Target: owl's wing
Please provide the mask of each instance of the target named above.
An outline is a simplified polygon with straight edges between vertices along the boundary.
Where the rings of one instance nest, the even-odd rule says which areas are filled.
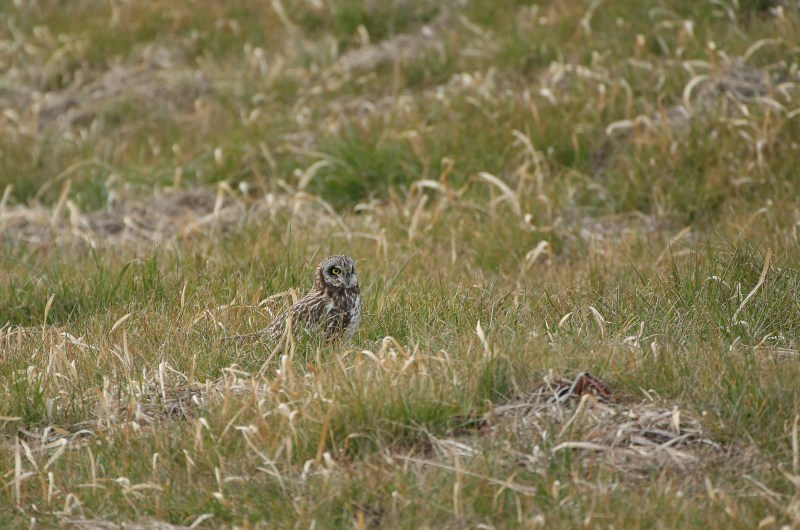
[[[307,328],[314,324],[318,323],[330,310],[331,305],[323,298],[312,292],[308,294],[293,305],[287,310],[282,311],[268,326],[261,331],[261,337],[274,344],[284,335],[286,325],[287,321],[291,320],[292,329]]]
[[[259,332],[261,338],[271,343],[276,343],[284,333],[286,320],[288,312],[285,308],[279,315],[274,318],[270,324]]]
[[[307,326],[318,323],[330,310],[332,306],[329,300],[314,293],[310,293],[294,304],[289,310],[293,322]]]

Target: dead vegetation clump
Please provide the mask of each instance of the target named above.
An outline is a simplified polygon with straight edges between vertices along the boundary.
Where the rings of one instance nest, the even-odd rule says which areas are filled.
[[[78,516],[63,515],[59,520],[61,527],[67,530],[190,530],[198,527],[195,525],[176,525],[161,521],[144,519],[140,521],[132,522],[123,522],[118,524],[107,520],[86,518]],[[199,524],[211,517],[205,517],[197,522]]]
[[[637,476],[646,475],[654,469],[669,468],[686,471],[711,459],[723,457],[726,451],[707,434],[702,422],[689,412],[655,399],[649,399],[636,403],[618,395],[597,377],[585,372],[568,381],[549,373],[537,387],[508,402],[494,405],[483,416],[458,419],[460,436],[448,438],[430,436],[431,444],[437,458],[468,457],[480,454],[484,449],[482,439],[488,436],[511,436],[514,454],[521,464],[536,470],[561,451],[576,451],[593,461],[592,455],[597,455],[604,466],[615,471]]]
[[[732,120],[745,123],[752,122],[758,108],[764,109],[791,117],[797,113],[785,107],[792,102],[800,79],[795,71],[758,68],[747,64],[742,58],[728,58],[714,65],[697,61],[693,63],[690,71],[706,69],[708,73],[693,75],[683,88],[681,102],[669,107],[661,108],[649,115],[642,114],[632,119],[618,120],[608,125],[605,130],[606,139],[594,153],[596,169],[603,167],[613,150],[613,142],[628,141],[647,143],[653,135],[667,135],[668,139],[689,134],[692,121],[705,116],[718,120]]]
[[[148,46],[124,64],[110,64],[107,69],[99,70],[80,68],[75,71],[72,80],[64,86],[48,87],[28,86],[24,85],[15,87],[7,100],[6,118],[15,124],[19,132],[33,136],[48,128],[64,133],[76,126],[87,126],[111,104],[122,101],[133,102],[141,108],[153,109],[154,104],[163,112],[172,112],[193,109],[197,98],[208,94],[212,89],[213,82],[203,70],[186,66],[186,59],[180,50],[162,46]],[[25,77],[20,73],[16,76],[22,83]],[[12,71],[6,75],[13,79],[16,75]]]
[[[331,226],[339,226],[340,222],[327,205],[316,197],[304,193],[273,195],[251,198],[245,193],[238,193],[225,183],[215,189],[206,187],[189,190],[155,192],[155,198],[148,200],[119,200],[105,209],[92,212],[83,212],[62,192],[60,202],[52,208],[36,203],[30,205],[8,204],[8,193],[0,206],[0,243],[23,242],[36,246],[56,242],[60,244],[85,243],[92,247],[103,245],[119,247],[161,244],[179,239],[189,239],[220,233],[282,213],[291,215],[296,219],[314,219],[317,224],[326,222]]]
[[[163,112],[192,109],[197,98],[211,91],[211,82],[201,70],[170,68],[154,62],[125,66],[114,66],[91,79],[78,79],[71,85],[61,90],[35,94],[26,112],[40,128],[54,123],[58,130],[66,130],[78,124],[88,124],[110,103],[124,99],[134,101],[151,109],[156,103]]]
[[[637,213],[589,217],[585,216],[579,216],[573,219],[559,218],[556,224],[557,233],[565,239],[564,249],[574,249],[578,247],[587,246],[590,254],[605,256],[619,253],[621,248],[640,242],[644,239],[659,240],[667,233],[676,234],[672,240],[680,240],[688,234],[679,231],[678,227],[667,218]]]
[[[232,197],[220,188],[216,195],[206,190],[182,191],[163,194],[150,201],[121,202],[112,208],[88,213],[81,212],[75,203],[62,196],[62,202],[52,209],[38,204],[32,206],[3,204],[0,208],[0,241],[23,241],[37,246],[54,241],[64,243],[81,241],[93,246],[103,243],[119,246],[144,242],[157,244],[168,241],[177,236],[189,237],[223,228],[246,218],[249,209],[243,201]],[[255,213],[263,215],[268,209],[263,205],[256,206]]]
[[[444,5],[432,21],[413,33],[406,33],[397,35],[373,44],[368,42],[369,36],[365,35],[366,43],[360,47],[349,51],[340,56],[332,68],[331,72],[348,75],[354,72],[364,72],[373,71],[383,64],[396,62],[405,63],[414,61],[422,54],[432,51],[444,54],[444,35],[453,22],[454,15],[450,12],[451,7]]]

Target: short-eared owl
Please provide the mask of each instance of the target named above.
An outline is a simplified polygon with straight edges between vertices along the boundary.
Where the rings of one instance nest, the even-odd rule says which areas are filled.
[[[301,299],[279,315],[264,329],[260,333],[262,338],[273,344],[277,343],[285,333],[287,321],[291,323],[293,333],[303,330],[310,334],[321,334],[327,343],[342,339],[349,339],[357,328],[361,317],[361,306],[359,285],[353,260],[347,256],[338,255],[325,258],[316,269],[313,288]]]

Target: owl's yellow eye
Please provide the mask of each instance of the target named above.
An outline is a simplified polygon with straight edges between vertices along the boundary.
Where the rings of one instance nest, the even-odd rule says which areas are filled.
[[[338,275],[341,273],[341,269],[337,268],[339,267],[335,267],[331,269],[331,273],[334,275]]]

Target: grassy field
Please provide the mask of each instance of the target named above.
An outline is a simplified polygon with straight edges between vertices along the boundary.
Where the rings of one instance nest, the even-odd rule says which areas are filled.
[[[236,0],[109,0],[15,0],[0,4],[0,527],[80,528],[800,528],[800,244],[800,6],[791,0]],[[271,349],[254,340],[230,340],[263,328],[279,310],[310,287],[315,264],[337,252],[357,259],[365,316],[352,342],[330,347],[307,339]]]

